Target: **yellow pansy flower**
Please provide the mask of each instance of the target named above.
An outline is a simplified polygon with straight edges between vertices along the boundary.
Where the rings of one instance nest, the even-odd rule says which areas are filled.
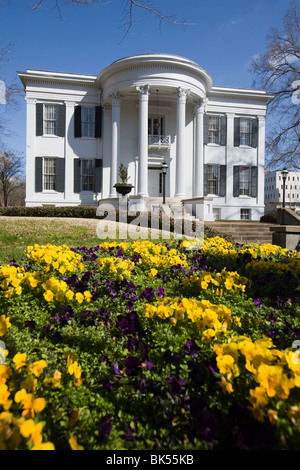
[[[43,294],[46,301],[47,300],[49,302],[53,300],[54,296],[52,291],[48,289],[47,289],[45,293]]]

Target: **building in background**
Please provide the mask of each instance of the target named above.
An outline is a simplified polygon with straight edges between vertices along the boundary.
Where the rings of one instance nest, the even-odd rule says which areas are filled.
[[[131,183],[134,187],[131,194],[147,202],[162,198],[162,163],[168,163],[165,192],[167,201],[190,201],[201,204],[209,201],[210,218],[238,220],[259,220],[264,213],[264,174],[266,105],[272,97],[262,90],[242,89],[214,86],[210,74],[194,62],[182,57],[166,54],[145,54],[127,57],[116,61],[96,75],[86,75],[34,70],[18,73],[26,91],[27,113],[26,184],[26,206],[53,206],[98,205],[99,201],[117,198],[115,183],[119,181],[118,169],[121,162],[127,167]]]
[[[268,172],[265,173],[265,213],[274,212],[277,208],[282,207],[283,199],[283,179],[281,173],[281,169],[276,171]],[[285,186],[285,206],[294,210],[300,214],[300,171],[289,171],[286,177]]]

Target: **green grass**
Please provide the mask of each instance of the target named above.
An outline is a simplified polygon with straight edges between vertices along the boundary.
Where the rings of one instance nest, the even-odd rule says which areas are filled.
[[[4,264],[13,258],[19,261],[27,245],[32,245],[36,243],[42,245],[49,243],[57,245],[66,244],[71,247],[86,246],[95,246],[101,242],[96,233],[96,221],[91,223],[89,220],[80,219],[76,220],[72,219],[62,219],[44,218],[38,219],[28,218],[0,217],[0,264]]]

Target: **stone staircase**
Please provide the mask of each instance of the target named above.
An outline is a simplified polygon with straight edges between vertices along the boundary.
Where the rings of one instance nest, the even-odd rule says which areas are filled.
[[[277,224],[264,223],[252,221],[204,221],[204,227],[210,227],[222,236],[230,235],[234,242],[241,243],[272,243],[272,233],[269,228]],[[165,211],[166,215],[173,214],[175,218],[183,218],[190,220],[196,220],[194,216],[187,212],[178,198],[166,198],[166,206]],[[147,209],[150,211],[161,211],[162,197],[151,197],[147,199]]]
[[[269,229],[277,224],[273,224],[247,221],[243,222],[233,222],[229,221],[219,222],[218,221],[212,222],[204,222],[205,227],[209,227],[217,231],[221,235],[225,236],[230,235],[235,242],[240,243],[272,243],[272,233]]]

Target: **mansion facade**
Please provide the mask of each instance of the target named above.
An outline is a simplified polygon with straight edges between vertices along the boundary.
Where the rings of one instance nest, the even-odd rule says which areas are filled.
[[[263,90],[243,89],[214,86],[210,74],[194,62],[182,57],[166,54],[144,54],[127,57],[116,61],[96,75],[90,75],[32,70],[18,73],[26,94],[27,119],[26,166],[26,206],[50,206],[98,205],[102,201],[112,201],[118,198],[115,185],[119,180],[119,166],[121,162],[128,170],[129,182],[134,185],[129,198],[137,197],[140,201],[159,200],[165,192],[166,201],[210,201],[211,218],[239,220],[243,219],[258,220],[264,213],[264,170],[266,105],[273,98]],[[162,163],[168,164],[166,176],[162,177]]]

